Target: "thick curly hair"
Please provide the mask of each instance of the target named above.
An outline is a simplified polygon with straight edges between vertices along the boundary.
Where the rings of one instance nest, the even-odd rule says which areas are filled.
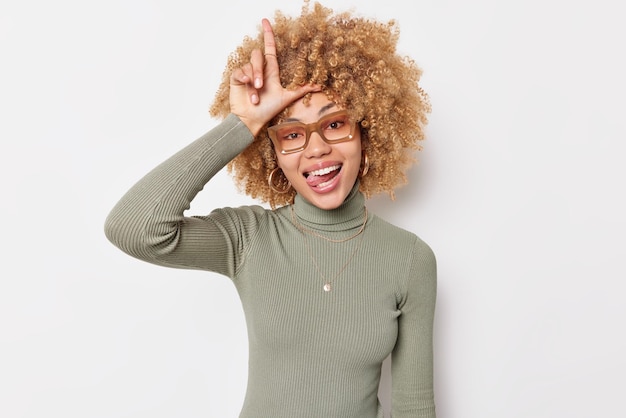
[[[363,149],[371,163],[368,174],[360,179],[360,189],[366,197],[385,191],[394,200],[394,189],[407,182],[406,171],[415,160],[413,152],[421,149],[419,142],[425,138],[425,126],[431,109],[428,96],[418,84],[422,71],[412,59],[398,54],[395,48],[400,34],[394,19],[385,23],[357,16],[348,12],[336,13],[316,2],[311,9],[309,0],[305,0],[300,17],[289,17],[276,10],[273,24],[281,82],[285,88],[312,83],[320,85],[330,99],[349,111],[352,117],[360,123]],[[228,170],[241,190],[251,197],[267,203],[273,208],[292,202],[295,195],[293,188],[286,194],[277,193],[270,188],[267,180],[270,173],[277,166],[275,153],[266,129],[262,129],[250,146],[228,164]],[[263,49],[263,36],[261,28],[257,37],[245,37],[241,45],[229,56],[226,69],[210,110],[211,116],[223,118],[229,114],[229,78],[232,71],[248,62],[253,48]],[[276,124],[285,114],[278,114],[268,125]]]

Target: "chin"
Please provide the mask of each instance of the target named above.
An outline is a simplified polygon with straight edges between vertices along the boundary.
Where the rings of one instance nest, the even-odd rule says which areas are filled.
[[[331,191],[324,193],[320,193],[309,189],[306,193],[301,195],[312,204],[321,209],[326,210],[330,210],[335,209],[342,205],[350,192],[351,188],[344,190],[340,187],[338,187]]]

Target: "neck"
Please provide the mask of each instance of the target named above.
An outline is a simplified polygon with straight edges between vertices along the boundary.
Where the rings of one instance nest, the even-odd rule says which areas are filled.
[[[295,214],[298,218],[298,221],[310,228],[324,231],[343,231],[361,227],[365,210],[365,199],[363,195],[359,190],[359,182],[357,181],[343,203],[339,207],[329,210],[322,209],[317,207],[299,195],[296,195],[294,203]]]

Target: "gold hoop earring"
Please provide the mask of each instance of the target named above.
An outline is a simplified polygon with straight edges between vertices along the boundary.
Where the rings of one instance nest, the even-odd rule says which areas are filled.
[[[364,160],[363,164],[360,170],[360,177],[363,177],[368,173],[369,169],[369,160],[366,152],[363,152]]]
[[[274,178],[279,169],[282,173],[281,167],[277,167],[271,171],[268,178],[268,184],[271,190],[275,192],[280,194],[284,194],[288,192],[291,188],[291,184],[284,176],[284,172],[282,178],[276,179]]]

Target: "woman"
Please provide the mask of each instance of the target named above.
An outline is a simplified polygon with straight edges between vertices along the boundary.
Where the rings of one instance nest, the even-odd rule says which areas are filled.
[[[213,271],[231,278],[241,299],[247,323],[249,342],[249,378],[241,417],[302,417],[371,418],[384,416],[377,397],[382,361],[392,353],[392,417],[435,417],[432,375],[432,333],[436,286],[436,263],[431,249],[414,234],[394,226],[367,211],[364,198],[379,192],[393,193],[393,189],[405,181],[404,171],[412,160],[410,151],[418,149],[429,108],[426,94],[418,86],[420,71],[411,60],[398,56],[394,50],[398,36],[393,22],[381,23],[333,11],[316,3],[311,9],[306,2],[300,16],[292,18],[276,12],[274,25],[264,18],[258,39],[246,38],[230,59],[210,113],[222,122],[149,173],[123,197],[108,216],[105,228],[107,237],[122,250],[139,259],[165,266]],[[272,209],[256,206],[216,209],[207,216],[183,216],[196,194],[226,164],[246,193],[270,205]]]

